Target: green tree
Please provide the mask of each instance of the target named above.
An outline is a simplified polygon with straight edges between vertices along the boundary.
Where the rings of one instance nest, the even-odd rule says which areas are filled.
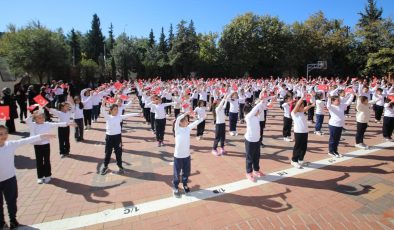
[[[115,61],[116,67],[121,73],[121,74],[124,79],[128,79],[129,73],[132,69],[136,67],[137,61],[135,46],[133,44],[132,40],[124,33],[122,33],[116,40],[115,45],[113,51],[113,56]]]
[[[169,31],[167,45],[168,43],[168,50],[171,50],[173,46],[174,39],[175,37],[173,31],[173,25],[171,24],[170,23],[170,27]]]
[[[0,41],[0,55],[5,56],[12,69],[17,72],[26,72],[35,77],[38,77],[41,84],[46,76],[48,79],[59,78],[63,78],[63,80],[67,80],[69,63],[69,48],[65,40],[64,35],[50,30],[43,26],[38,22],[33,22],[18,30],[10,28],[2,37]]]
[[[92,59],[93,60],[97,63],[101,62],[100,61],[99,59],[100,55],[103,55],[104,47],[104,42],[105,38],[102,33],[100,26],[100,20],[96,13],[94,14],[92,19],[91,28],[88,32],[86,38],[87,36],[86,47],[86,55],[88,59]]]
[[[155,37],[153,31],[153,30],[152,28],[149,34],[149,47],[152,48],[155,46]]]
[[[393,31],[394,27],[391,19],[386,19],[382,18],[383,8],[378,9],[377,5],[375,0],[368,0],[368,4],[365,6],[364,13],[360,11],[359,15],[361,16],[357,25],[356,35],[361,42],[359,44],[360,48],[359,49],[360,61],[359,65],[366,68],[362,69],[364,73],[371,73],[382,70],[377,64],[381,62],[374,62],[375,57],[381,57],[382,54],[387,54],[387,50],[385,48],[393,48]],[[368,59],[373,58],[370,60]]]
[[[81,44],[80,46],[81,40],[81,34],[78,30],[77,32],[73,29],[72,29],[69,34],[68,37],[68,43],[70,47],[70,51],[71,57],[72,62],[71,62],[73,66],[77,66],[80,62],[82,57],[81,54]]]
[[[95,75],[99,72],[100,69],[98,65],[94,60],[82,58],[81,62],[80,63],[81,78],[84,82],[88,82],[92,81],[93,83]]]

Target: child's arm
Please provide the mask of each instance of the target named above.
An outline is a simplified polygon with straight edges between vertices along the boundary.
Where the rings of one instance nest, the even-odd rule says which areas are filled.
[[[102,103],[100,110],[101,113],[99,114],[103,114],[105,120],[107,120],[109,115],[108,114],[108,113],[105,109],[105,98],[104,100],[103,98]]]
[[[53,134],[45,133],[47,134],[43,134],[32,136],[27,138],[23,138],[19,140],[14,140],[7,142],[10,144],[14,146],[14,148],[21,147],[23,145],[29,144],[37,142],[41,140],[49,139],[55,137],[55,135]]]
[[[130,117],[136,117],[141,115],[138,113],[129,113],[127,114],[121,115],[122,120],[127,118]]]
[[[303,102],[304,96],[304,94],[302,94],[301,98],[298,100],[296,104],[291,113],[293,115],[293,117],[296,112],[297,110],[298,112],[299,108]]]
[[[206,116],[202,117],[198,117],[200,118],[187,126],[189,129],[195,129],[193,128],[197,127],[197,125],[201,123],[206,117]]]
[[[347,106],[348,106],[352,103],[354,96],[354,94],[351,94],[350,96],[344,104]]]
[[[263,103],[262,101],[257,105],[245,116],[245,120],[249,120],[251,117],[255,116],[261,107]]]
[[[174,127],[175,133],[176,133],[179,128],[180,121],[188,114],[185,113],[183,114],[178,116],[176,119]]]
[[[164,107],[173,106],[171,105],[176,105],[177,102],[170,102],[168,103],[163,103]]]

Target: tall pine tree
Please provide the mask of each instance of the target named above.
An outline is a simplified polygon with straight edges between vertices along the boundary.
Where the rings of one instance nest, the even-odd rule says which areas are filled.
[[[92,59],[93,60],[97,63],[99,63],[99,59],[100,55],[103,55],[104,47],[104,39],[105,39],[102,33],[100,26],[100,20],[96,13],[95,15],[94,13],[92,21],[91,28],[87,34],[86,55],[88,59]]]
[[[168,53],[167,52],[167,44],[165,39],[164,28],[162,27],[160,36],[158,48],[160,52],[162,52],[164,54]]]
[[[149,47],[152,48],[155,46],[155,39],[153,31],[153,30],[152,28],[149,34]]]
[[[70,32],[70,33],[68,36],[68,41],[70,48],[70,53],[72,58],[72,62],[71,62],[73,66],[77,66],[80,63],[81,59],[81,48],[80,43],[81,35],[79,32],[75,32],[75,31],[73,28]]]
[[[173,27],[171,23],[170,26],[168,38],[168,43],[167,41],[168,46],[168,50],[170,51],[171,50],[173,46],[174,38],[175,37],[173,31]]]

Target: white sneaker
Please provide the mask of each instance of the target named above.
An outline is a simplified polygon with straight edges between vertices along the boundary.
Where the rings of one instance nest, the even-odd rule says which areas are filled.
[[[298,163],[301,167],[302,165],[303,167],[304,161],[298,161]]]
[[[361,144],[355,144],[356,149],[357,148],[363,149],[366,147]]]
[[[46,184],[50,182],[51,181],[51,177],[50,176],[45,178],[45,182]]]
[[[238,133],[236,132],[234,132],[234,136],[238,136]]]
[[[385,141],[390,142],[393,140],[390,138],[385,138]]]
[[[230,131],[230,135],[233,136],[236,134],[232,131]]]
[[[329,152],[328,155],[332,157],[336,157],[336,154],[332,152]]]
[[[40,178],[38,179],[37,180],[38,185],[39,184],[43,184],[44,182],[44,178]]]
[[[291,160],[291,165],[298,169],[301,169],[301,165],[297,162],[295,162]]]
[[[88,126],[85,126],[84,130],[88,130]]]

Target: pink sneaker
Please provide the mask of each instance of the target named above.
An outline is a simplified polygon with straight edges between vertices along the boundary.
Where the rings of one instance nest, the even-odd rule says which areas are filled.
[[[252,173],[247,173],[246,176],[246,178],[252,182],[256,182],[256,179],[254,178]]]
[[[227,153],[224,148],[221,148],[220,150],[220,154],[223,155],[227,154]]]
[[[212,154],[216,156],[219,156],[219,154],[217,150],[212,150]]]
[[[259,177],[263,177],[265,174],[260,171],[255,171],[253,172],[254,176]]]

